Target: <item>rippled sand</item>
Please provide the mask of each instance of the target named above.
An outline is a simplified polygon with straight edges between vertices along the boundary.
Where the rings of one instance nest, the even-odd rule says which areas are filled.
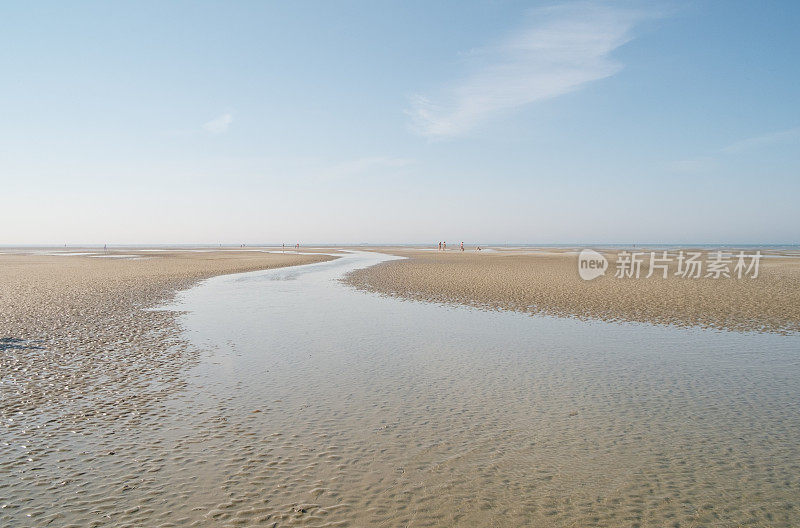
[[[686,279],[675,276],[674,261],[667,279],[662,279],[659,273],[646,280],[649,262],[642,264],[642,279],[619,279],[614,277],[617,251],[605,251],[610,263],[607,275],[590,281],[581,280],[577,272],[577,252],[558,250],[539,251],[511,250],[447,252],[394,249],[391,254],[409,257],[354,272],[347,281],[358,288],[404,298],[445,303],[455,303],[478,307],[613,321],[618,320],[687,326],[697,326],[745,331],[800,332],[800,258],[772,256],[761,260],[759,276],[755,279],[713,278]]]
[[[201,251],[118,252],[74,251],[80,255],[59,255],[22,250],[0,254],[0,415],[2,438],[0,449],[0,526],[16,525],[27,501],[68,493],[74,496],[79,508],[98,509],[91,490],[95,482],[100,496],[113,496],[98,473],[125,460],[133,473],[138,471],[133,449],[97,447],[114,434],[133,434],[158,402],[183,387],[182,375],[198,354],[180,335],[173,312],[144,310],[172,299],[176,292],[214,275],[296,265],[332,259],[325,255],[279,254],[246,251]],[[50,511],[56,526],[66,512]],[[99,255],[125,258],[95,258]]]
[[[91,354],[65,351],[51,364],[48,349],[17,341],[4,341],[3,360],[14,359],[13,371],[3,368],[0,467],[0,526],[511,526],[797,526],[800,522],[800,416],[795,410],[800,387],[800,348],[797,337],[585,321],[399,301],[348,288],[338,281],[350,269],[379,261],[371,255],[249,274],[217,277],[179,295],[181,313],[132,311],[104,321],[104,311],[86,312],[106,297],[104,310],[114,310],[136,283],[74,303],[64,322],[92,312],[92,326],[70,327],[76,342],[96,347]],[[141,341],[92,344],[109,329],[151,316],[164,327],[150,348]],[[117,266],[124,260],[96,259]]]

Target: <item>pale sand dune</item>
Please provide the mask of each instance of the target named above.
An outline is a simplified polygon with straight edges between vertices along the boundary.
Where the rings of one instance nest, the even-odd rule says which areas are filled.
[[[347,281],[356,287],[402,298],[562,316],[706,327],[741,331],[800,332],[800,258],[773,256],[761,260],[759,276],[755,279],[684,279],[670,274],[666,280],[657,274],[649,279],[618,279],[613,276],[617,252],[605,252],[610,262],[609,273],[592,281],[581,281],[577,271],[577,252],[569,250],[532,251],[528,250],[499,250],[495,252],[451,251],[443,252],[395,248],[386,252],[410,258],[388,262],[350,274]],[[642,267],[642,277],[646,276],[649,265],[646,261]]]

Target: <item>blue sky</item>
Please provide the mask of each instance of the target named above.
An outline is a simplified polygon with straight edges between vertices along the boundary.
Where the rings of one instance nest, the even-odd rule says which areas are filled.
[[[157,2],[4,2],[0,8],[0,172],[4,200],[0,213],[0,244],[161,243],[353,243],[463,241],[470,243],[800,243],[800,67],[800,2],[502,2]]]

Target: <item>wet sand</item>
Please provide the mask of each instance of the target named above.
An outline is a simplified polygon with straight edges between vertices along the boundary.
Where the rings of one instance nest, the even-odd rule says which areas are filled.
[[[280,254],[246,251],[124,251],[70,250],[83,255],[47,254],[43,251],[21,250],[14,252],[0,253],[0,417],[3,442],[0,459],[0,516],[21,505],[9,499],[9,485],[24,486],[27,478],[57,468],[40,466],[42,455],[56,452],[66,444],[65,436],[102,436],[134,426],[161,400],[183,387],[183,371],[197,358],[197,351],[181,337],[174,312],[146,310],[172,300],[176,292],[215,275],[306,264],[335,258],[322,255]],[[91,456],[76,461],[81,475],[92,468]],[[66,485],[69,477],[48,485]]]
[[[0,333],[3,417],[9,417],[19,412],[42,411],[42,407],[69,397],[73,413],[97,412],[100,406],[110,405],[119,413],[122,398],[144,399],[149,392],[145,387],[158,387],[173,381],[188,353],[174,323],[175,313],[147,310],[171,300],[176,292],[190,287],[202,280],[216,275],[306,264],[335,258],[323,255],[285,254],[233,250],[211,251],[101,251],[86,249],[56,252],[23,250],[0,254]],[[91,406],[77,404],[83,399],[91,401]]]
[[[798,468],[800,420],[795,410],[800,378],[797,337],[586,321],[411,302],[366,293],[340,284],[347,271],[376,263],[383,257],[351,255],[329,262],[213,278],[177,295],[176,312],[139,310],[173,298],[174,291],[210,275],[238,269],[262,269],[327,258],[235,252],[177,254],[139,260],[51,256],[2,256],[6,275],[3,285],[20,294],[3,298],[3,328],[16,328],[16,336],[3,341],[0,419],[0,525],[21,526],[719,526],[796,526],[800,521]]]
[[[350,266],[369,266],[369,260],[356,255],[305,269],[232,280],[222,278],[185,294],[183,325],[194,342],[216,347],[189,386],[195,400],[202,394],[202,427],[186,418],[172,456],[181,459],[175,467],[165,505],[193,504],[192,518],[221,525],[446,527],[601,526],[793,526],[800,522],[798,467],[800,422],[794,406],[800,386],[797,336],[725,332],[630,323],[620,324],[436,305],[367,294],[335,283]],[[177,404],[178,416],[190,414],[195,405]]]
[[[611,321],[630,321],[681,326],[694,326],[741,331],[761,331],[783,333],[800,331],[800,259],[774,255],[761,259],[759,276],[755,279],[713,278],[688,279],[675,276],[676,263],[672,264],[668,278],[662,279],[658,272],[649,279],[619,279],[614,277],[617,250],[603,252],[610,261],[606,275],[586,282],[578,276],[577,253],[560,249],[535,251],[527,250],[460,251],[450,250],[444,252],[394,248],[389,253],[409,258],[389,262],[353,273],[346,280],[358,288],[402,298],[443,303],[454,303],[476,307]],[[646,277],[649,265],[646,261],[642,267],[642,277]]]
[[[95,473],[103,464],[95,457],[104,456],[106,464],[138,472],[133,448],[118,458],[114,447],[97,452],[84,450],[85,446],[110,438],[129,436],[169,397],[184,388],[187,368],[196,363],[199,351],[185,340],[176,322],[179,312],[150,309],[172,301],[177,293],[213,276],[321,262],[337,258],[315,252],[244,249],[130,249],[105,251],[94,248],[48,249],[4,249],[0,256],[0,432],[0,525],[20,525],[24,503],[37,496],[56,497],[56,491],[79,494],[79,504],[90,504],[97,496],[77,491],[97,480],[99,496],[113,496],[102,477]],[[52,511],[52,522],[71,517],[68,512]]]

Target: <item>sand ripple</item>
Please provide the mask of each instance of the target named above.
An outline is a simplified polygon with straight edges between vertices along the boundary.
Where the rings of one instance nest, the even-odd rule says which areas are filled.
[[[443,303],[453,303],[488,309],[495,309],[612,321],[629,321],[747,331],[786,333],[800,333],[800,258],[763,258],[757,279],[713,278],[687,279],[675,277],[675,259],[668,278],[664,280],[657,274],[647,280],[648,262],[643,263],[640,280],[614,278],[616,252],[605,252],[611,264],[607,275],[591,281],[580,280],[577,269],[577,255],[572,252],[537,251],[447,252],[408,250],[392,250],[393,254],[410,257],[406,260],[395,260],[352,273],[346,280],[355,287],[401,298]]]

